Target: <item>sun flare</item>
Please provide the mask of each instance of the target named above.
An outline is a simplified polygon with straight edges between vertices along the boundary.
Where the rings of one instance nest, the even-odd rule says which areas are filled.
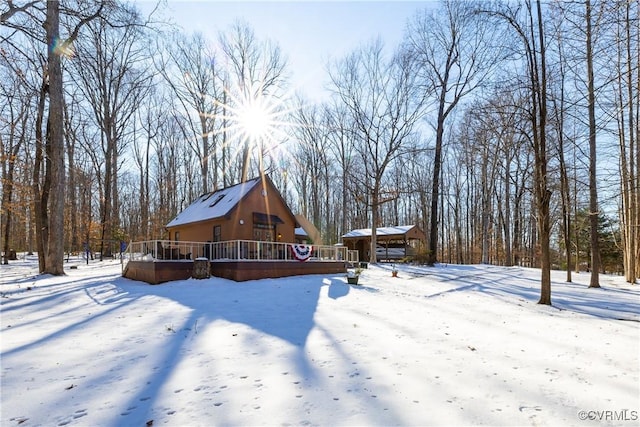
[[[213,101],[216,107],[216,112],[211,116],[221,125],[214,132],[218,135],[223,135],[223,149],[229,148],[233,161],[240,161],[244,167],[256,168],[261,172],[265,170],[271,170],[278,165],[282,165],[285,158],[291,158],[292,154],[288,148],[295,139],[294,129],[300,126],[295,120],[294,116],[300,107],[295,105],[288,92],[274,94],[264,90],[264,84],[256,83],[247,85],[232,85],[224,89],[225,93],[224,102],[217,98]]]
[[[240,106],[237,112],[237,120],[240,130],[250,139],[256,140],[268,138],[273,130],[272,128],[274,120],[273,114],[257,99],[250,99],[245,104]]]
[[[223,105],[219,104],[224,109],[224,115],[217,117],[224,118],[226,125],[223,130],[238,140],[243,141],[250,147],[258,149],[263,155],[272,154],[281,145],[283,141],[289,138],[287,130],[292,126],[290,119],[291,110],[287,107],[287,102],[281,98],[260,92],[260,88],[246,87],[246,88],[228,91],[229,102]]]

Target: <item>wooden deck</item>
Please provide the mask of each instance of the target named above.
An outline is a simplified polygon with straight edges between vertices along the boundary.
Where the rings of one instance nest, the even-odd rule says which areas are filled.
[[[338,274],[346,272],[346,266],[344,261],[303,262],[291,261],[215,261],[211,262],[211,276],[226,278],[236,281],[243,281],[261,279],[313,274]],[[132,261],[127,262],[123,276],[135,280],[143,281],[152,284],[158,284],[175,280],[182,280],[192,277],[193,261],[187,260],[161,261]]]
[[[123,276],[133,280],[143,281],[152,284],[159,284],[165,282],[176,280],[183,280],[191,277],[193,268],[193,261],[159,261],[155,262],[141,261],[129,261],[124,269]]]

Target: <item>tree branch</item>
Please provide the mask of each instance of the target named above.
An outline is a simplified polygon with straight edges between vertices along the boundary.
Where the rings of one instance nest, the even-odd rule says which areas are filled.
[[[27,3],[21,6],[15,6],[13,0],[7,0],[8,10],[0,14],[0,23],[3,23],[9,19],[14,15],[18,13],[26,11],[40,2],[39,0],[34,0]]]

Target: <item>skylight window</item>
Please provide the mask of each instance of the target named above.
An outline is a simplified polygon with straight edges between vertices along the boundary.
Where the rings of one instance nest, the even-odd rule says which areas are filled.
[[[209,206],[209,207],[213,207],[224,198],[225,194],[220,194],[222,195],[218,195],[214,200]]]

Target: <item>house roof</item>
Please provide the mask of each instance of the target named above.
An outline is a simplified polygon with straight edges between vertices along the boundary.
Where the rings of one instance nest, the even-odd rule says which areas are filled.
[[[376,229],[376,236],[380,237],[385,236],[393,236],[404,235],[408,233],[409,231],[415,227],[415,225],[408,225],[404,226],[382,227]],[[366,229],[359,229],[353,230],[343,235],[342,238],[370,238],[372,234],[372,228]]]
[[[255,187],[261,183],[261,178],[260,177],[229,187],[204,194],[197,199],[189,206],[181,212],[171,221],[166,226],[167,228],[221,217],[226,215]]]

